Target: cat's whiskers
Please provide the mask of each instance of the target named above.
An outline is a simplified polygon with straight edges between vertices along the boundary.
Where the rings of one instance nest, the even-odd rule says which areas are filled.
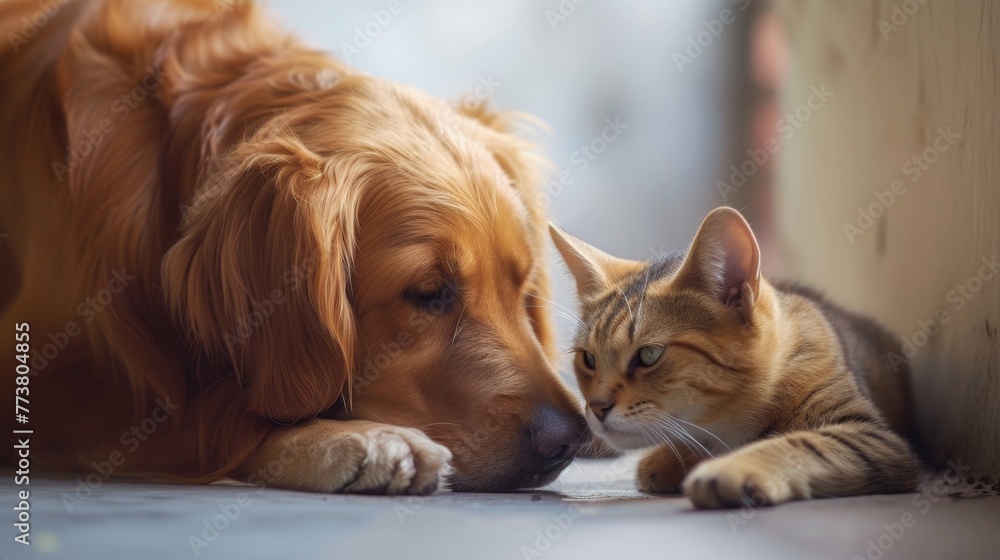
[[[586,329],[587,327],[585,323],[574,313],[569,309],[562,305],[554,301],[529,292],[521,288],[516,286],[508,280],[508,283],[516,287],[519,291],[528,296],[549,304],[554,307],[548,308],[553,311],[565,313],[567,318],[569,318],[574,321],[577,326]],[[528,308],[534,307],[545,308],[545,306],[528,306]]]
[[[657,445],[662,445],[664,444],[670,448],[684,469],[686,475],[686,465],[685,465],[681,454],[669,437],[672,434],[664,434],[652,426],[647,426],[662,439],[662,442],[658,442]],[[642,429],[641,425],[639,429]]]
[[[673,427],[665,424],[658,424],[654,427],[650,426],[651,429],[655,429],[665,444],[666,443],[672,445],[675,440],[677,444],[683,444],[690,451],[698,455],[703,455],[702,451],[696,447],[692,447],[691,443],[674,429]]]
[[[585,326],[579,318],[562,310],[546,306],[526,306],[526,309],[536,308],[547,309],[554,313],[554,314],[558,316],[566,319],[581,327]]]
[[[684,473],[683,479],[686,479],[689,472],[687,466],[687,462],[684,458],[679,452],[675,451],[678,461]],[[691,453],[695,454],[696,456],[701,454],[698,449],[692,449],[690,445],[685,442],[686,441],[681,440]],[[704,456],[700,457],[704,459]]]
[[[696,424],[692,423],[671,415],[667,413],[658,411],[658,413],[675,422],[682,423],[697,429],[712,437],[713,438],[726,448],[727,451],[732,451],[731,447],[723,440],[718,436],[710,431]]]
[[[694,437],[688,430],[672,419],[667,420],[674,423],[675,429],[697,445],[701,449],[710,457],[715,457],[715,454],[697,438]]]
[[[658,433],[649,426],[645,426],[637,425],[636,427],[642,435],[644,440],[649,443],[650,447],[654,447],[661,444],[660,438]]]
[[[661,434],[657,434],[655,430],[649,429],[654,433],[650,434],[646,429],[647,428],[640,425],[635,425],[639,432],[642,436],[642,439],[649,443],[649,447],[655,447],[661,444],[660,439],[661,438],[655,437]],[[668,441],[667,443],[674,452],[677,453],[677,451],[672,444]]]
[[[665,428],[678,438],[693,452],[701,454],[710,457],[714,457],[713,453],[679,424],[675,422],[669,417],[661,417],[658,419],[654,419],[654,423]],[[693,448],[691,444],[695,444]]]
[[[641,426],[635,426],[638,430],[644,441],[648,442],[651,446],[655,446],[657,443],[655,439],[650,437],[646,430]]]
[[[543,297],[537,294],[532,293],[527,291],[522,288],[518,287],[518,290],[527,296],[532,297],[544,302],[551,304],[557,308],[567,312],[572,313],[569,309],[562,305],[552,300]],[[508,280],[508,284],[514,285],[513,283]]]

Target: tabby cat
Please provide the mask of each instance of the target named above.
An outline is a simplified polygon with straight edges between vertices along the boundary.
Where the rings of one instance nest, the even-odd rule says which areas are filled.
[[[839,309],[807,289],[771,283],[761,276],[759,247],[749,225],[736,210],[724,207],[712,211],[703,222],[687,254],[667,255],[648,263],[617,259],[550,225],[551,235],[575,280],[583,313],[575,342],[574,370],[587,404],[586,416],[593,431],[619,450],[655,447],[642,458],[636,476],[640,491],[683,493],[699,508],[713,508],[776,504],[794,499],[913,491],[921,468],[911,444],[911,401],[906,364],[891,363],[887,356],[902,354],[897,340],[871,320]]]

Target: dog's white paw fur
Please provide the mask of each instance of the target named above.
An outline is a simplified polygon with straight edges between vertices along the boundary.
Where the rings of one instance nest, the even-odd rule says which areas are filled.
[[[266,484],[288,488],[324,492],[425,495],[434,493],[444,482],[450,471],[451,452],[445,447],[434,442],[419,430],[363,421],[314,420],[301,426],[290,428],[272,436],[259,458],[254,460],[251,471],[260,471],[259,476]]]

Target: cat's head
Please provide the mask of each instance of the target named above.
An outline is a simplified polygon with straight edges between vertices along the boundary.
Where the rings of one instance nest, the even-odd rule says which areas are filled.
[[[749,225],[735,209],[722,207],[707,215],[686,255],[674,253],[649,262],[632,261],[613,257],[550,225],[551,236],[575,280],[581,305],[581,323],[574,342],[574,370],[587,403],[586,416],[594,432],[619,449],[641,448],[664,442],[669,434],[677,442],[683,429],[702,441],[713,439],[702,428],[733,442],[744,438],[767,401],[767,374],[773,346],[775,312],[773,290],[761,276],[759,247]]]

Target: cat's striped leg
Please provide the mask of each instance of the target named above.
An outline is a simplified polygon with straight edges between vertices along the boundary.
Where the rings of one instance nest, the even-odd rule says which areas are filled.
[[[683,483],[684,492],[698,508],[738,507],[744,505],[772,505],[790,500],[878,493],[897,493],[915,490],[919,474],[919,462],[907,442],[893,432],[877,424],[866,422],[846,422],[824,426],[811,431],[797,431],[754,442],[725,456],[703,462],[693,470]]]
[[[641,492],[656,493],[681,493],[683,480],[694,468],[702,458],[694,453],[684,445],[675,443],[673,448],[667,445],[660,445],[646,453],[638,465],[636,475],[636,486]]]

